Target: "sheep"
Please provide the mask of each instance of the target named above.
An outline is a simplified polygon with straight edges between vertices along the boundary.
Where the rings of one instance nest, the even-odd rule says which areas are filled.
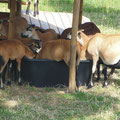
[[[39,59],[47,59],[59,61],[64,60],[67,65],[69,66],[70,62],[69,64],[70,60],[70,40],[62,39],[56,39],[58,40],[53,40],[46,42],[42,49],[41,50],[37,55],[36,58]],[[78,56],[77,60],[76,65],[77,66],[79,65],[79,61],[80,57],[79,56],[80,56],[81,42],[83,40],[85,44],[89,41],[89,39],[81,30],[77,32],[77,58]]]
[[[49,29],[44,32],[43,33],[33,27],[31,28],[32,27],[28,28],[24,33],[23,31],[23,36],[26,36],[30,38],[31,36],[33,39],[37,39],[42,41],[42,46],[44,46],[47,41],[49,41],[58,39],[58,35],[53,29]]]
[[[18,38],[20,39],[15,39],[21,41],[24,45],[28,46],[33,52],[33,53],[37,54],[40,50],[41,48],[40,44],[41,46],[41,41],[37,40],[31,40],[28,38],[20,38],[22,39]],[[13,74],[15,73],[14,77],[15,75],[14,79],[15,77],[15,81],[17,77],[16,76],[17,71],[16,67],[17,69],[16,65],[16,61],[15,60],[13,61],[14,60],[9,60],[8,64],[7,65],[7,69],[4,70],[3,75],[4,73],[3,77],[3,81],[5,81],[5,75],[7,70],[10,75],[10,73]],[[3,36],[0,36],[0,40],[7,40],[7,38]],[[9,81],[6,83],[9,85],[11,85],[11,82],[9,77]],[[10,76],[9,74],[8,76]]]
[[[63,39],[60,39],[56,40],[54,42],[54,40],[46,42],[46,43],[38,54],[37,53],[36,59],[47,59],[59,61],[64,60],[67,65],[69,66],[70,62],[70,41],[68,40]],[[80,58],[79,55],[80,57],[80,48],[81,46],[79,42],[77,42],[77,61],[76,65],[78,66],[79,62],[78,62]]]
[[[111,68],[120,68],[119,62],[120,58],[120,34],[110,35],[108,35],[97,33],[94,37],[90,39],[88,43],[81,48],[80,59],[80,60],[83,59],[92,59],[93,61],[92,71],[92,75],[90,76],[92,76],[89,84],[88,87],[89,88],[93,87],[94,83],[94,75],[96,68],[97,63],[99,59],[99,57],[101,58],[104,64]],[[108,84],[108,82],[106,78],[104,81],[103,87],[106,87]]]
[[[34,0],[34,16],[36,16],[36,14],[39,14],[38,8],[39,2],[39,0]],[[26,14],[29,14],[30,8],[31,0],[28,0],[28,5],[26,10]]]
[[[51,29],[44,29],[40,27],[34,25],[34,24],[30,24],[32,25],[29,25],[26,29],[28,32],[30,28],[31,30],[31,28],[37,30],[35,31],[40,31],[42,33],[50,32],[55,33],[55,30]],[[58,40],[60,37],[60,35],[58,33],[57,36]]]
[[[77,39],[83,47],[85,44],[87,44],[87,43],[90,39],[87,35],[83,33],[84,31],[84,29],[77,31]],[[102,60],[100,58],[99,61],[97,63],[97,79],[95,80],[99,81],[100,79],[100,65],[102,64],[103,65],[103,69],[102,72],[104,76],[104,79],[107,79],[107,66],[103,64]],[[111,70],[109,74],[108,73],[108,77],[109,79],[110,75],[112,75],[115,70],[114,68],[111,68]],[[68,37],[66,38],[71,39],[71,33],[66,36]]]
[[[21,33],[25,31],[25,30],[28,25],[28,24],[27,20],[23,17],[15,17],[14,21],[15,25],[15,37],[18,37],[16,38],[21,37]],[[7,36],[8,38],[8,34],[9,22],[7,21],[8,22],[4,21],[0,23],[0,34],[4,36]]]
[[[78,26],[78,30],[83,29],[85,30],[83,32],[90,38],[97,33],[100,33],[100,31],[98,27],[92,22],[87,22],[83,24],[81,24]],[[62,33],[60,37],[60,39],[66,39],[68,34],[72,32],[72,28],[68,28],[66,29],[62,32]]]
[[[24,45],[28,46],[33,52],[37,54],[40,50],[42,48],[42,44],[41,40],[32,39],[28,38],[18,38],[17,40],[21,41]]]
[[[26,29],[28,31],[32,29],[38,30],[39,31],[43,33],[45,32],[45,29],[42,28],[34,25],[35,24],[33,24],[29,25]]]
[[[40,50],[42,48],[42,44],[41,40],[37,40],[28,38],[13,38],[20,41],[25,45],[29,47],[33,52],[37,54]],[[9,39],[5,36],[0,36],[0,41],[4,40],[8,40]]]
[[[83,31],[85,30],[83,29],[79,30],[77,32],[77,41],[82,45],[86,44],[89,40],[90,38],[86,35],[85,34]],[[67,39],[70,40],[71,40],[72,34],[70,33],[67,35]]]
[[[3,71],[9,60],[16,60],[16,61],[18,65],[17,67],[18,71],[18,83],[21,84],[20,68],[21,63],[21,59],[25,56],[31,59],[35,57],[36,54],[35,54],[26,46],[21,42],[18,40],[3,40],[5,41],[0,41],[0,88],[3,89],[4,87],[2,76],[3,76]]]

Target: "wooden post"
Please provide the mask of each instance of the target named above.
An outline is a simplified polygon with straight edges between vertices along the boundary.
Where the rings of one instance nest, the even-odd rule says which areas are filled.
[[[14,38],[14,20],[15,16],[16,4],[16,0],[8,0],[8,6],[10,10],[9,23],[8,37],[8,39]]]
[[[22,4],[21,0],[18,0],[17,3],[17,9],[16,16],[21,16],[21,5],[22,7],[21,3]]]
[[[71,92],[75,91],[76,85],[76,51],[77,37],[78,24],[79,14],[79,10],[80,0],[74,0],[73,15],[72,30],[72,32],[71,44],[70,49],[71,47],[70,55],[70,63],[69,78],[69,91]]]
[[[79,25],[82,24],[82,20],[83,8],[83,0],[80,0],[80,4],[79,15]]]

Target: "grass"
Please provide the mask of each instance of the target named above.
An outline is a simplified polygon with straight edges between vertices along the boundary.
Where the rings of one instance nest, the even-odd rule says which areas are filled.
[[[99,83],[95,83],[95,86],[91,89],[87,90],[86,87],[80,87],[79,92],[71,93],[73,94],[67,93],[68,88],[67,87],[63,88],[40,88],[32,87],[27,85],[19,86],[13,83],[11,87],[6,86],[6,90],[0,90],[0,120],[56,120],[120,120],[120,73],[117,69],[112,78],[109,79],[109,84],[107,88],[102,88],[103,79],[103,77]],[[90,18],[100,29],[102,33],[109,34],[119,33],[120,23],[120,7],[119,0],[84,0],[84,6],[83,15]],[[51,11],[68,12],[72,12],[73,2],[73,0],[40,0],[39,10]],[[0,3],[0,10],[3,11],[9,11],[6,4]],[[26,6],[23,6],[22,9],[26,9]],[[33,6],[32,4],[31,8],[33,11]]]
[[[112,84],[115,82],[113,80],[112,82],[108,87],[104,89],[101,87],[101,83],[97,84],[96,85],[95,87],[88,91],[85,87],[81,87],[81,88],[80,92],[76,92],[71,94],[66,92],[68,88],[37,88],[24,85],[21,87],[17,86],[13,83],[11,87],[6,87],[6,89],[1,91],[0,92],[0,120],[9,120],[7,119],[14,120],[33,120],[33,119],[37,120],[41,119],[42,120],[90,120],[119,120],[120,116],[120,95],[119,97],[120,92],[119,88],[120,83],[119,85]]]

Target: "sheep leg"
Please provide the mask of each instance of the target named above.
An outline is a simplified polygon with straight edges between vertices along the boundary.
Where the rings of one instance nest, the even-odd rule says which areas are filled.
[[[79,85],[78,76],[78,72],[79,66],[76,66],[76,84],[78,88],[80,84]]]
[[[18,85],[22,86],[20,85],[22,85],[21,76],[21,71],[20,66],[21,68],[21,59],[17,59],[18,67],[17,65],[18,73]]]
[[[97,64],[97,62],[99,58],[99,57],[95,55],[96,56],[92,56],[93,60],[92,73],[90,81],[88,85],[88,89],[93,87],[94,83],[94,77]]]
[[[7,70],[7,66],[6,66],[3,71],[3,75],[2,80],[3,78],[3,83],[5,83],[5,75]]]
[[[103,87],[106,87],[108,85],[107,76],[107,66],[103,66],[105,67],[103,68],[102,72],[104,76],[104,80]]]
[[[100,79],[100,64],[98,62],[97,67],[97,77],[96,81],[99,81]]]
[[[108,73],[108,78],[114,73],[115,69],[116,68],[111,68],[111,70],[109,74]]]
[[[1,72],[0,75],[0,89],[4,89],[4,85],[2,77],[3,76]]]
[[[37,0],[37,14],[39,14],[39,9],[38,8],[39,4],[39,0]]]
[[[7,85],[9,85],[10,87],[11,83],[11,79],[12,67],[12,62],[10,62],[12,61],[8,62],[8,80]]]
[[[30,8],[31,0],[29,0],[28,3],[26,11],[26,14],[29,14]]]
[[[14,81],[16,82],[18,79],[18,71],[17,66],[18,66],[16,61],[13,61],[13,65],[14,73],[13,72],[14,76]]]
[[[39,4],[39,0],[34,0],[34,16],[36,16],[36,14],[39,14],[38,6]]]
[[[106,87],[108,85],[107,74],[107,66],[105,66],[102,72],[104,75],[104,82],[103,87]],[[108,75],[108,79],[112,73],[113,75],[113,73],[115,69],[116,68],[111,68],[111,71]]]
[[[88,89],[92,88],[94,84],[94,82],[95,76],[94,78],[95,74],[94,72],[91,76],[91,77],[90,81],[88,85]]]
[[[4,74],[3,74],[5,66],[7,65],[5,64],[4,64],[1,69],[0,72],[0,89],[4,89],[4,82],[3,75],[6,75]]]
[[[4,85],[3,81],[2,77],[3,79],[3,72],[6,65],[8,61],[9,60],[6,60],[2,57],[4,56],[0,56],[0,89],[4,89]]]
[[[34,16],[36,16],[37,10],[36,11],[37,7],[37,0],[34,0]]]

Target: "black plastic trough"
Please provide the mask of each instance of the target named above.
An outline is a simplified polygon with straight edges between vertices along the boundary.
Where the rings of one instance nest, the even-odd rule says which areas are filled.
[[[21,71],[22,79],[29,82],[31,86],[42,87],[49,87],[63,85],[68,86],[69,82],[69,70],[68,66],[64,63],[64,61],[59,62],[51,60],[47,60],[33,59],[29,59],[25,58],[22,60],[21,67]],[[90,79],[91,73],[92,62],[87,60],[83,61],[81,61],[78,69],[77,86],[82,85],[87,85]]]

